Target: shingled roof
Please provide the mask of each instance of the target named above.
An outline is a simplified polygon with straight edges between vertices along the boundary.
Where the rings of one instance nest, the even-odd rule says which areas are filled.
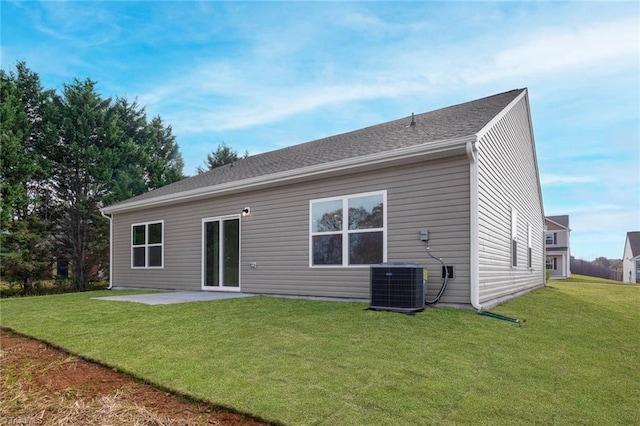
[[[569,230],[569,216],[567,215],[560,215],[556,216],[547,216],[545,217],[546,219],[551,221]]]
[[[108,207],[112,209],[124,204],[141,202],[159,197],[164,198],[184,192],[260,177],[272,174],[374,154],[440,141],[474,135],[484,128],[490,121],[526,89],[516,89],[507,92],[421,114],[415,114],[415,125],[411,125],[411,116],[353,131],[249,157],[238,161],[157,189]]]

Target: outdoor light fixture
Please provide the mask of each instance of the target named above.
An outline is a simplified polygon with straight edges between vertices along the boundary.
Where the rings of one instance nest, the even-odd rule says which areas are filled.
[[[242,209],[242,216],[245,217],[243,216],[248,216],[250,213],[250,207],[246,207]]]

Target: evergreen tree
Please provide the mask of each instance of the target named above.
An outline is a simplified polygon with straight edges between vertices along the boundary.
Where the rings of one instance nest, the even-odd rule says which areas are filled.
[[[118,164],[114,172],[115,186],[113,194],[109,199],[109,203],[120,201],[183,179],[183,160],[170,125],[165,127],[159,115],[148,122],[145,109],[139,106],[136,101],[132,103],[123,98],[116,101],[112,107],[112,111],[117,117],[117,123],[120,134],[117,150]]]
[[[145,174],[147,186],[149,190],[156,189],[165,185],[184,179],[183,171],[184,163],[174,136],[172,134],[172,127],[164,125],[160,117],[156,115],[146,127],[144,148],[146,156],[144,165],[146,165]]]
[[[218,145],[217,149],[208,154],[206,159],[204,162],[206,169],[198,166],[196,170],[198,174],[200,174],[224,165],[237,161],[242,158],[246,158],[250,155],[247,150],[241,158],[237,152],[223,142]]]
[[[30,294],[34,283],[46,276],[51,266],[50,245],[47,226],[47,206],[43,203],[38,183],[45,178],[46,170],[43,159],[39,152],[40,143],[45,137],[48,128],[46,112],[51,100],[51,92],[44,91],[36,74],[27,68],[23,62],[18,62],[15,73],[0,72],[0,120],[2,124],[0,136],[0,273],[4,280],[21,283],[23,294]]]
[[[96,92],[96,83],[90,79],[65,85],[60,94],[42,88],[38,75],[19,62],[14,73],[1,70],[0,107],[1,131],[0,164],[1,225],[0,270],[4,279],[11,277],[24,283],[26,289],[34,281],[46,275],[56,258],[68,259],[74,287],[79,290],[86,289],[89,281],[100,269],[106,269],[109,242],[108,222],[98,211],[102,207],[182,179],[183,161],[170,125],[166,127],[159,116],[148,122],[144,108],[125,99],[104,99]]]
[[[56,197],[51,201],[55,214],[53,236],[58,252],[69,258],[74,288],[78,290],[85,290],[92,275],[99,258],[103,256],[104,247],[96,246],[104,236],[104,228],[99,225],[104,219],[100,217],[99,210],[104,204],[105,198],[112,192],[113,182],[113,171],[117,165],[117,146],[120,133],[117,124],[117,115],[110,113],[110,99],[103,100],[95,90],[95,82],[89,79],[82,82],[76,79],[72,84],[64,86],[62,96],[58,97],[56,103],[57,143],[49,146],[48,155],[52,170],[51,181]]]
[[[139,106],[136,101],[130,103],[126,98],[116,100],[111,109],[111,113],[116,116],[117,126],[119,133],[117,154],[118,158],[117,167],[113,172],[114,185],[113,190],[105,203],[109,204],[147,192],[148,188],[145,180],[144,159],[144,149],[146,134],[147,120],[144,108]]]

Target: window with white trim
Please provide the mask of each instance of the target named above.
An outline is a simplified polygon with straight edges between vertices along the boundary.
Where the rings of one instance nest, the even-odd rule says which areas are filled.
[[[164,230],[163,221],[158,221],[144,223],[132,224],[131,241],[131,268],[163,268],[163,243],[164,237],[163,232]]]
[[[310,266],[355,266],[377,264],[386,262],[386,191],[374,192],[314,200],[310,200]]]
[[[555,232],[545,232],[545,241],[546,245],[556,245],[557,243],[557,233]]]
[[[527,245],[528,249],[527,250],[527,264],[528,268],[532,268],[532,229],[530,224],[528,224],[527,235]]]
[[[557,258],[555,257],[547,257],[546,260],[546,269],[551,270],[557,270]]]

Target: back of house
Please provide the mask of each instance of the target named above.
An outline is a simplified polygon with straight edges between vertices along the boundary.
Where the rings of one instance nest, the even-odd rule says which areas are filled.
[[[543,210],[526,88],[489,97],[254,156],[224,166],[102,209],[111,220],[111,283],[114,287],[176,290],[239,291],[248,293],[370,299],[370,265],[398,263],[419,265],[428,271],[426,297],[436,297],[443,283],[444,270],[439,258],[449,267],[447,286],[438,302],[483,308],[544,285]],[[420,238],[420,231],[427,231],[428,242]]]
[[[634,231],[632,232],[628,232],[625,239],[625,246],[623,256],[623,282],[634,283],[640,283],[640,231]]]
[[[549,271],[551,279],[563,279],[571,277],[570,262],[571,255],[570,246],[570,236],[569,215],[558,215],[556,216],[549,216],[545,217],[545,238],[546,260],[546,269]]]

